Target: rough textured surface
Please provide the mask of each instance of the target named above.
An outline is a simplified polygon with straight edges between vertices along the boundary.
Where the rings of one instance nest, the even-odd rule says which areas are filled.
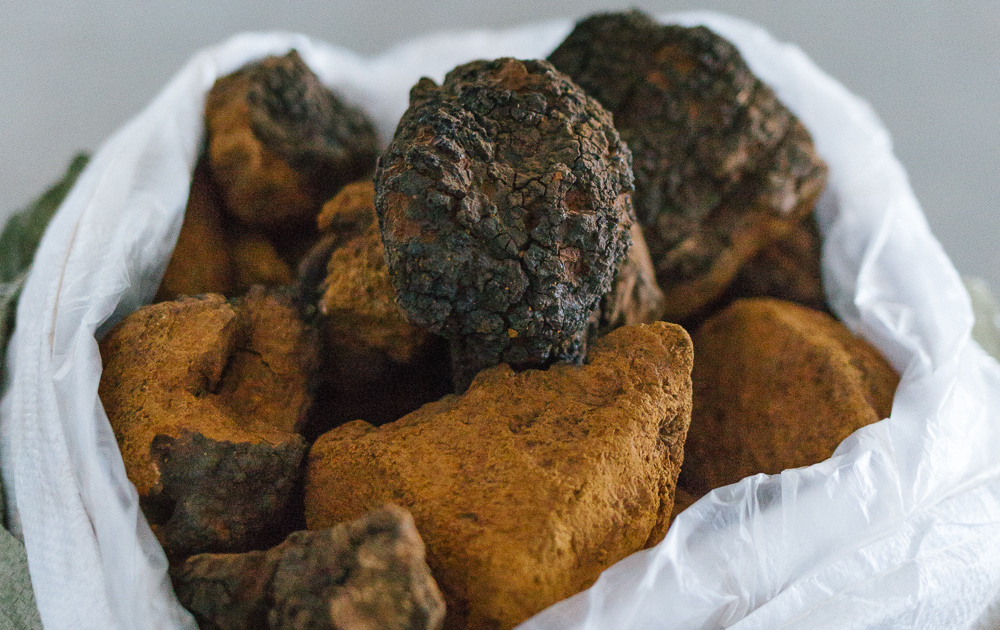
[[[396,420],[426,403],[436,400],[451,390],[449,362],[443,339],[409,323],[395,300],[396,294],[389,277],[374,205],[374,186],[370,180],[347,185],[324,206],[318,218],[318,226],[324,237],[300,268],[301,289],[307,302],[316,304],[323,345],[323,386],[317,406],[317,427],[323,431],[348,421],[362,419],[377,425]]]
[[[899,377],[878,351],[829,315],[790,302],[763,298],[738,300],[708,321],[693,334],[696,361],[693,372],[694,404],[680,485],[696,496],[756,473],[777,473],[784,469],[814,464],[830,457],[840,442],[856,430],[888,416]]]
[[[272,550],[233,554],[206,554],[193,557],[170,572],[179,601],[194,614],[202,630],[244,630],[248,628],[274,630],[433,630],[440,627],[444,614],[444,602],[425,562],[424,546],[408,512],[390,505],[350,522],[329,529],[295,532]]]
[[[322,283],[318,308],[323,317],[323,333],[335,348],[381,353],[398,362],[409,362],[426,343],[430,333],[409,323],[396,301],[396,292],[391,283],[375,210],[373,182],[368,181],[350,185],[325,205],[317,221],[323,234],[335,234],[340,242],[332,251],[326,265],[326,275]]]
[[[373,125],[361,111],[347,105],[323,85],[294,50],[282,57],[269,57],[216,81],[207,98],[205,112],[211,165],[214,176],[222,188],[229,212],[247,223],[277,226],[292,220],[312,221],[321,205],[343,185],[372,171],[377,154],[377,137]]]
[[[826,168],[815,153],[808,132],[778,100],[773,92],[753,75],[734,46],[705,28],[661,25],[639,11],[597,15],[583,20],[548,59],[612,112],[616,126],[632,152],[635,177],[634,203],[667,303],[666,317],[676,322],[688,317],[720,296],[742,264],[762,248],[781,237],[812,206],[825,184]]]
[[[280,533],[285,508],[300,473],[300,462],[306,451],[305,440],[295,432],[304,422],[311,402],[311,380],[316,364],[316,336],[299,318],[297,308],[286,292],[254,290],[234,304],[215,294],[146,306],[123,320],[100,342],[104,366],[99,393],[120,447],[128,476],[137,488],[144,511],[169,556],[178,557],[206,551],[242,551],[267,542]]]
[[[604,568],[635,551],[659,541],[666,530],[689,417],[692,352],[689,337],[678,325],[659,323],[620,328],[600,339],[582,367],[559,363],[545,370],[514,371],[504,364],[481,372],[463,396],[449,395],[381,428],[354,421],[322,436],[310,451],[306,495],[307,524],[312,530],[355,517],[390,500],[410,509],[427,546],[428,562],[448,602],[447,628],[509,629],[540,610],[590,585]]]
[[[449,73],[440,87],[424,78],[411,89],[409,106],[386,153],[380,159],[376,177],[376,205],[392,280],[408,320],[451,339],[456,387],[461,392],[479,369],[505,361],[516,369],[545,366],[557,361],[579,362],[585,353],[587,322],[610,287],[619,261],[628,253],[632,182],[629,153],[602,107],[544,61],[522,61],[506,58],[489,62],[479,61],[459,66]]]

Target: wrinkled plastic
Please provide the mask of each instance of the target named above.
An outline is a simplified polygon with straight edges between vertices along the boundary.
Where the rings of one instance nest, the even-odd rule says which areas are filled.
[[[736,44],[754,70],[806,124],[830,170],[830,183],[817,208],[824,240],[824,280],[833,309],[850,327],[876,345],[902,374],[890,418],[856,432],[825,462],[771,476],[759,475],[710,493],[680,515],[662,543],[610,567],[592,588],[553,607],[521,626],[526,630],[692,628],[968,628],[985,614],[1000,586],[1000,366],[969,338],[974,316],[961,279],[929,230],[888,137],[872,110],[812,64],[798,48],[775,41],[758,27],[724,16],[700,13],[663,16],[662,20],[706,24]],[[14,530],[23,536],[41,617],[47,629],[195,628],[171,594],[165,559],[141,513],[97,393],[101,365],[97,341],[116,321],[153,297],[180,228],[193,166],[201,146],[203,97],[215,79],[254,59],[296,48],[322,80],[368,111],[387,140],[406,105],[408,89],[421,75],[440,80],[453,65],[476,58],[544,56],[566,36],[572,24],[566,21],[496,33],[476,32],[423,38],[368,60],[295,34],[244,34],[196,55],[149,106],[101,147],[56,216],[42,243],[21,299],[8,359],[10,378],[0,409],[0,460]]]

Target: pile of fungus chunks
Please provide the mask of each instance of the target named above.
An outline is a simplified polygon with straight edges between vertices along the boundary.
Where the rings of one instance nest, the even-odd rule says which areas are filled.
[[[440,85],[424,77],[411,89],[409,106],[384,152],[366,115],[323,86],[295,51],[259,61],[217,81],[206,101],[206,146],[196,168],[178,242],[155,302],[126,318],[100,342],[104,366],[100,394],[146,517],[167,555],[179,601],[207,628],[511,628],[548,606],[591,585],[605,567],[662,539],[674,515],[712,489],[746,477],[819,462],[853,430],[887,416],[898,377],[881,355],[830,315],[821,286],[819,233],[813,210],[828,174],[805,128],[751,72],[733,45],[704,27],[665,26],[636,11],[586,17],[546,60],[486,59],[457,66]]]

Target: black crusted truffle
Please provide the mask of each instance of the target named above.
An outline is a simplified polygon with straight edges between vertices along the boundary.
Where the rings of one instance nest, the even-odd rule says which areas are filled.
[[[689,316],[720,296],[743,264],[763,248],[786,235],[811,208],[826,182],[826,168],[815,152],[808,132],[751,71],[733,44],[704,27],[664,26],[639,11],[595,15],[579,22],[573,31],[548,59],[612,112],[615,124],[632,152],[635,177],[635,212],[643,230],[667,303],[667,317],[675,321]]]
[[[605,109],[547,62],[504,59],[472,62],[453,69],[440,87],[425,77],[411,89],[410,102],[376,174],[376,204],[387,261],[400,304],[412,322],[451,339],[456,388],[461,392],[481,368],[504,362],[517,369],[546,366],[557,361],[580,362],[584,354],[588,319],[611,286],[619,262],[627,255],[630,239],[632,178],[629,153]]]

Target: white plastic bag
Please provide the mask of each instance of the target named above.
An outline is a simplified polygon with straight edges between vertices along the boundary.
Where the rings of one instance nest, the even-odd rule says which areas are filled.
[[[815,67],[796,47],[780,44],[752,25],[724,16],[700,13],[662,16],[661,20],[707,25],[737,45],[753,69],[806,124],[830,170],[830,183],[818,209],[824,240],[824,275],[829,298],[839,317],[879,348],[902,374],[890,419],[855,432],[827,462],[769,477],[760,475],[712,492],[681,515],[661,544],[609,568],[592,588],[542,613],[522,627],[534,629],[581,628],[967,628],[982,614],[1000,586],[1000,366],[969,339],[973,316],[963,283],[928,228],[884,130],[869,107]],[[17,311],[17,328],[9,350],[10,383],[0,408],[0,463],[14,527],[23,536],[41,617],[47,629],[195,628],[171,594],[164,557],[143,517],[97,394],[101,363],[96,340],[122,317],[153,297],[179,230],[193,167],[201,145],[203,97],[216,79],[255,59],[296,48],[322,80],[373,116],[385,141],[406,106],[408,89],[421,75],[440,80],[453,65],[477,58],[546,56],[567,34],[572,24],[566,21],[496,33],[479,32],[423,38],[370,60],[293,34],[244,34],[196,55],[146,110],[104,143],[55,218],[40,247]]]

